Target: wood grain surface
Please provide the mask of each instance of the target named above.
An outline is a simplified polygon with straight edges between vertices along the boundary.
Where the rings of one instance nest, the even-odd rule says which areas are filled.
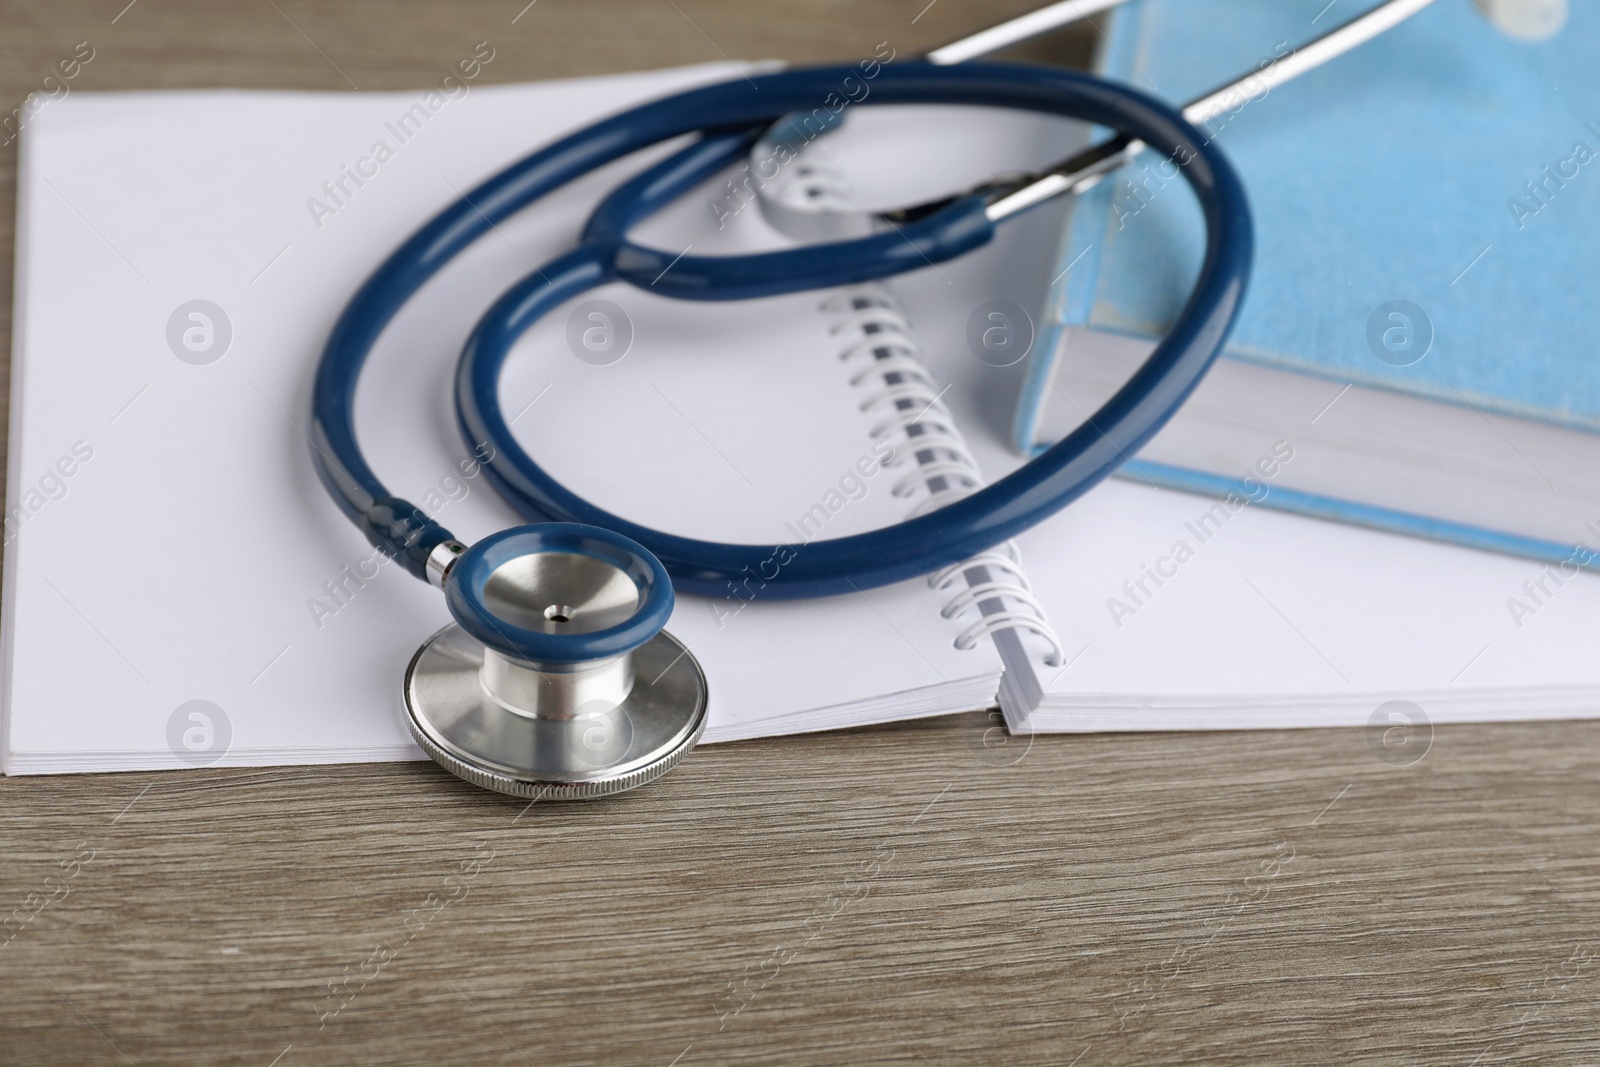
[[[1600,1064],[1600,723],[1443,728],[1415,735],[1403,761],[1366,730],[1052,738],[1005,743],[982,712],[935,722],[706,748],[652,788],[598,803],[533,806],[473,790],[427,764],[0,779],[0,1064],[629,1064],[664,1067],[722,1063],[1393,1064]],[[853,59],[883,39],[911,52],[1028,5],[970,0],[770,3],[701,0],[378,3],[0,0],[0,83],[9,110],[82,40],[96,49],[75,90],[222,86],[389,89],[426,86],[470,43],[492,40],[494,80],[523,80],[731,58]],[[15,145],[0,150],[0,285],[9,329]]]

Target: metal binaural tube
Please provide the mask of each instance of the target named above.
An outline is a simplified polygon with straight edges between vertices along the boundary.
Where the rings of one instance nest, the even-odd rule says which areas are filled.
[[[930,51],[923,58],[936,65],[949,65],[981,57],[1044,34],[1120,4],[1126,0],[1061,0],[1001,23]]]
[[[1181,113],[1190,122],[1200,126],[1233,107],[1243,92],[1253,99],[1376,37],[1430,5],[1435,0],[1390,0],[1281,58],[1199,97],[1184,106]],[[1080,193],[1097,184],[1102,177],[1144,150],[1145,145],[1136,139],[1120,136],[1074,155],[1048,169],[1020,188],[989,204],[986,215],[995,222],[1061,195]]]

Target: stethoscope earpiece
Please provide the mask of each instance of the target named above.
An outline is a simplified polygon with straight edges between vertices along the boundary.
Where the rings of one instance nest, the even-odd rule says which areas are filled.
[[[1475,5],[1496,27],[1509,36],[1527,40],[1544,39],[1555,35],[1564,27],[1569,13],[1568,0],[1474,0]]]
[[[437,573],[455,622],[432,636],[414,656],[405,676],[404,699],[411,733],[430,756],[460,778],[495,791],[532,798],[584,798],[619,792],[645,784],[674,767],[698,740],[706,720],[707,686],[702,669],[685,647],[663,629],[675,602],[669,578],[654,556],[630,539],[602,529],[574,523],[544,523],[506,529],[466,549],[452,543],[436,548]]]

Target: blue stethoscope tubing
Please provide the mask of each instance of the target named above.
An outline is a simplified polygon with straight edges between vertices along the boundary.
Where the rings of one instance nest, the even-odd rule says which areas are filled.
[[[865,282],[939,263],[990,241],[994,232],[985,195],[966,195],[893,233],[747,256],[681,256],[631,243],[626,230],[742,156],[763,127],[791,112],[811,110],[859,72],[855,67],[812,68],[761,75],[684,92],[602,120],[512,164],[439,213],[389,256],[350,301],[327,342],[314,381],[311,440],[318,475],[341,508],[375,545],[425,581],[428,553],[453,536],[414,505],[389,494],[366,462],[354,432],[354,397],[362,366],[383,329],[409,298],[460,251],[516,212],[569,181],[633,152],[685,134],[704,132],[703,138],[617,188],[591,215],[577,247],[525,277],[499,298],[476,326],[462,354],[456,378],[457,414],[468,445],[490,455],[483,468],[513,508],[529,521],[570,521],[598,526],[632,538],[659,558],[678,591],[721,596],[730,582],[758,581],[764,598],[799,598],[847,593],[905,580],[964,560],[1022,532],[1075,500],[1133,455],[1180,407],[1221,351],[1245,296],[1252,256],[1252,225],[1242,182],[1217,147],[1170,106],[1137,91],[1085,74],[1010,64],[937,66],[919,62],[880,69],[864,106],[883,104],[965,104],[1027,110],[1076,118],[1124,132],[1177,162],[1199,201],[1207,236],[1199,277],[1177,321],[1139,370],[1084,424],[1019,470],[951,505],[893,527],[801,545],[730,545],[651,530],[589,503],[544,471],[515,440],[499,406],[498,383],[504,361],[518,339],[544,314],[596,286],[620,280],[680,300],[736,300]]]

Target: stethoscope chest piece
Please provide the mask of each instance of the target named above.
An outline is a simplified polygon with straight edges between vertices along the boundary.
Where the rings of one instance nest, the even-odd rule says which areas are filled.
[[[498,792],[533,798],[564,799],[602,796],[642,786],[670,770],[695,746],[705,726],[708,692],[704,674],[688,648],[662,629],[674,604],[671,585],[659,562],[637,543],[611,532],[580,524],[550,523],[513,528],[481,541],[458,555],[444,573],[443,584],[455,623],[434,634],[413,657],[405,677],[403,699],[414,740],[436,761],[462,779]]]

